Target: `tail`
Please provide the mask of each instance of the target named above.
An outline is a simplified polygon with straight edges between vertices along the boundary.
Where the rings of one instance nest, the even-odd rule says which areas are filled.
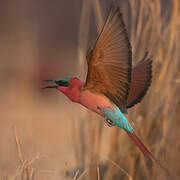
[[[148,159],[153,163],[155,162],[156,163],[166,172],[168,176],[171,176],[168,170],[163,166],[162,165],[154,156],[147,148],[138,137],[135,133],[135,132],[132,133],[128,131],[126,131],[130,138],[131,138],[141,151],[147,158]]]
[[[132,133],[128,131],[126,131],[129,136],[134,142],[138,147],[143,154],[153,163],[153,162],[157,162],[156,158],[153,156],[153,155],[146,147],[138,137],[139,136],[136,136],[135,132]]]

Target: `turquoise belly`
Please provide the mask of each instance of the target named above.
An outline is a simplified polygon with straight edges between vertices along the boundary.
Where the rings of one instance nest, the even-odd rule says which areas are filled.
[[[101,110],[104,114],[106,118],[112,120],[116,126],[118,126],[128,131],[133,132],[135,131],[133,129],[126,118],[123,114],[118,107],[115,106],[113,109],[106,107],[101,107]]]

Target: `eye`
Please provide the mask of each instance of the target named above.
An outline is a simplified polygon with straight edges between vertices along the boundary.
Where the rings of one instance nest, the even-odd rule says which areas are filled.
[[[69,86],[69,82],[60,80],[59,81],[55,81],[57,85],[58,84],[59,86],[63,86],[68,87]]]

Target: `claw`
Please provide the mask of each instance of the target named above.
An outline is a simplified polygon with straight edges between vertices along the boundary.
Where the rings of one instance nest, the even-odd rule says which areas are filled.
[[[115,126],[115,124],[112,120],[108,119],[105,119],[106,124],[110,127]]]
[[[106,110],[111,108],[107,107],[103,107],[97,106],[97,110],[98,108],[104,115],[105,119],[104,120],[106,124],[110,127],[115,126],[115,122],[114,124],[113,120],[106,118],[105,113]]]

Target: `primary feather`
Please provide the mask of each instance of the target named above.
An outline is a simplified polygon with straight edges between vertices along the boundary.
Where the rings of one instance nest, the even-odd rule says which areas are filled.
[[[152,60],[151,58],[147,58],[148,53],[146,53],[143,59],[134,66],[132,70],[131,76],[131,80],[130,89],[127,101],[127,108],[131,108],[132,107],[141,101],[147,92],[149,87],[150,87],[152,79]]]
[[[131,72],[132,56],[130,43],[128,37],[119,7],[116,7],[113,5],[110,11],[109,15],[105,24],[96,42],[94,49],[89,51],[87,55],[88,61],[88,72],[86,82],[83,88],[91,91],[91,92],[103,94],[107,97],[120,108],[122,112],[126,112],[127,99],[129,92],[130,85],[131,79]]]

